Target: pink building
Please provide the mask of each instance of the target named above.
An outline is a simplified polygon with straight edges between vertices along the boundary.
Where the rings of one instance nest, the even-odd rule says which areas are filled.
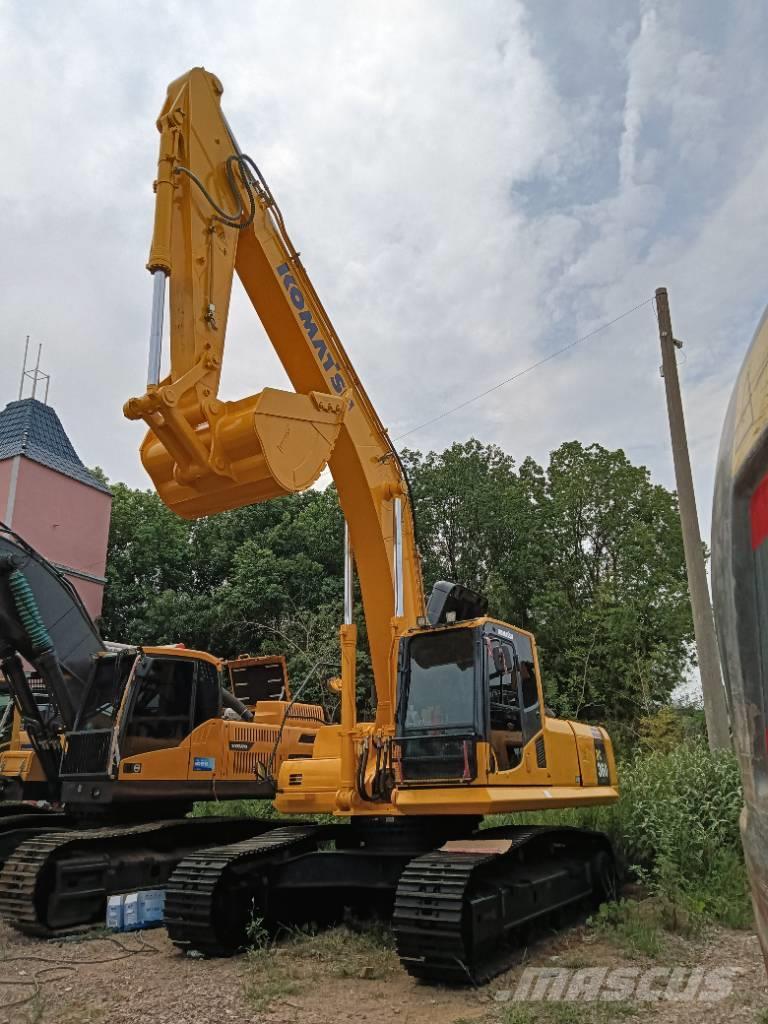
[[[109,489],[86,469],[72,446],[54,409],[33,397],[9,403],[0,414],[0,512],[3,522],[60,569],[73,582],[92,618],[101,614],[112,498]]]

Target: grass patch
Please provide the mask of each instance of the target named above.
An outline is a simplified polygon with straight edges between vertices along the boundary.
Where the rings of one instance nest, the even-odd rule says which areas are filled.
[[[643,956],[654,959],[664,953],[664,941],[660,909],[651,900],[641,903],[625,900],[612,903],[603,904],[590,921],[590,925],[597,934],[610,940],[630,956]]]
[[[227,801],[207,801],[195,802],[191,813],[191,817],[206,817],[229,816],[251,818],[265,820],[283,820],[287,817],[278,813],[270,800],[254,800],[239,799]]]
[[[281,951],[269,931],[264,925],[262,918],[254,917],[250,923],[247,930],[250,947],[247,952],[243,991],[246,1000],[255,1012],[260,1013],[268,1011],[274,1003],[284,999],[299,990],[299,982],[294,963],[281,955]]]
[[[517,1003],[507,1008],[501,1018],[502,1024],[608,1024],[624,1020],[637,1014],[637,1006],[624,1001],[610,1002],[595,1001],[585,1002],[534,1001]]]
[[[289,822],[296,819],[296,815],[283,814],[277,811],[270,800],[258,800],[237,799],[226,801],[206,801],[194,802],[190,817],[216,817],[225,816],[240,817],[279,822]],[[331,823],[341,825],[348,823],[348,819],[339,817],[329,814],[322,813],[300,815],[302,820],[311,821],[321,824]]]
[[[398,969],[399,962],[395,950],[394,940],[390,928],[381,924],[368,924],[364,926],[344,925],[314,934],[295,932],[290,945],[290,955],[306,965],[311,974],[317,968],[323,976],[374,980],[380,978]]]
[[[250,950],[246,956],[246,971],[243,986],[243,994],[250,1007],[257,1013],[263,1013],[269,1010],[274,1003],[282,1000],[299,991],[300,987],[299,982],[291,965],[285,962],[274,947]]]
[[[254,1012],[265,1013],[276,1003],[301,992],[309,985],[317,985],[330,977],[377,980],[397,970],[399,966],[391,930],[379,924],[357,927],[345,925],[315,933],[300,930],[284,931],[273,940],[259,920],[255,919],[249,932],[252,945],[246,956],[243,989],[245,997]]]

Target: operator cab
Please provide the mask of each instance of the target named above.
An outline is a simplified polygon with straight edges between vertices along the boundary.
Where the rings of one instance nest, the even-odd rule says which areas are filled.
[[[485,617],[452,626],[439,626],[412,633],[401,640],[398,686],[397,736],[401,754],[401,785],[473,783],[479,773],[478,744],[486,744],[489,751],[485,768],[489,776],[514,769],[521,764],[524,747],[541,733],[544,716],[533,641],[530,634]],[[542,767],[543,743],[536,762]]]
[[[68,735],[60,773],[64,780],[87,777],[109,778],[119,758],[176,747],[201,723],[220,714],[221,708],[220,680],[216,664],[191,652],[175,653],[172,648],[153,648],[141,651],[130,647],[117,653],[98,656],[95,660],[84,701],[73,729]]]

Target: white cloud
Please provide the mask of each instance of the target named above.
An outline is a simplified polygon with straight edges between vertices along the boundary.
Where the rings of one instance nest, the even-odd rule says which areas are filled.
[[[726,31],[690,17],[684,4],[480,3],[309,3],[137,2],[119,7],[82,0],[78,3],[0,4],[3,160],[0,193],[5,238],[0,255],[4,300],[5,401],[14,398],[24,335],[45,341],[45,363],[53,378],[51,397],[83,458],[134,484],[145,482],[137,457],[139,430],[120,415],[123,399],[142,390],[151,287],[144,267],[151,228],[157,137],[154,125],[168,82],[192,65],[203,63],[225,83],[224,107],[241,144],[258,161],[281,203],[292,234],[365,384],[394,435],[483,389],[650,295],[659,283],[669,286],[676,329],[687,342],[681,368],[702,518],[707,521],[716,440],[727,394],[765,295],[762,248],[767,214],[768,115],[764,111],[766,12],[730,5]],[[665,483],[672,484],[655,323],[647,307],[572,353],[409,439],[413,447],[440,447],[471,435],[541,459],[566,438],[624,447]],[[239,292],[233,302],[224,389],[227,398],[286,382],[246,300]]]

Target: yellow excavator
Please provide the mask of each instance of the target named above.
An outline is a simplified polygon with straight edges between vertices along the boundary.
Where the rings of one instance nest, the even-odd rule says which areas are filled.
[[[48,801],[52,794],[39,758],[34,749],[22,716],[8,692],[8,701],[5,705],[0,720],[4,741],[0,747],[0,815],[11,805],[15,807],[27,801]],[[46,694],[33,690],[38,703],[48,698]]]
[[[242,947],[251,916],[273,923],[305,918],[334,921],[348,907],[391,913],[401,962],[412,975],[432,980],[483,981],[508,963],[508,941],[529,925],[572,905],[614,893],[615,869],[611,847],[604,835],[576,829],[524,825],[479,829],[484,815],[608,804],[619,797],[612,745],[605,729],[553,718],[545,708],[534,636],[488,615],[486,601],[461,585],[439,581],[425,601],[409,485],[400,460],[309,279],[270,189],[256,163],[240,149],[221,109],[222,84],[215,76],[198,67],[171,83],[157,125],[160,135],[154,228],[149,260],[153,289],[147,390],[125,404],[125,415],[148,425],[140,457],[163,502],[183,517],[194,518],[304,490],[329,466],[346,520],[344,621],[341,627],[341,722],[320,727],[309,759],[284,761],[277,776],[276,807],[287,815],[331,814],[350,825],[286,823],[256,838],[195,853],[181,862],[167,885],[166,922],[173,941],[215,955]],[[232,280],[236,271],[295,390],[266,389],[234,402],[218,398]],[[353,558],[362,595],[376,692],[375,720],[358,721],[355,696],[357,629],[352,617]],[[166,285],[170,286],[170,373],[160,378]]]
[[[208,653],[177,646],[133,646],[104,643],[68,580],[17,535],[6,529],[0,531],[0,669],[14,701],[16,714],[10,749],[0,754],[0,784],[11,800],[0,807],[0,913],[28,934],[51,935],[102,921],[108,894],[161,885],[184,854],[229,835],[233,841],[258,834],[267,827],[263,822],[240,818],[185,818],[194,801],[271,798],[275,793],[274,779],[284,759],[307,760],[325,716],[323,708],[291,696],[284,656],[242,657],[225,662]],[[42,798],[55,805],[48,811],[19,801]]]

